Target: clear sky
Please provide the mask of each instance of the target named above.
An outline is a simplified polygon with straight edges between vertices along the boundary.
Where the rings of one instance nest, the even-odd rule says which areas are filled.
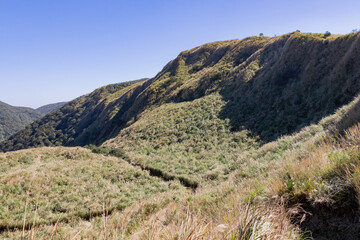
[[[13,105],[20,106],[38,107],[45,104],[71,100],[104,85],[152,76],[159,72],[166,63],[177,56],[179,52],[205,43],[219,40],[238,39],[263,33],[268,36],[279,35],[297,30],[304,32],[326,32],[346,34],[360,27],[360,0],[354,0],[199,0],[0,0],[0,100]]]

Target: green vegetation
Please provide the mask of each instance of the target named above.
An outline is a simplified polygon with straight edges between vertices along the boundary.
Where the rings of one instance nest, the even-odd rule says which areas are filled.
[[[138,200],[156,194],[168,191],[177,191],[183,188],[176,182],[167,183],[158,178],[149,176],[147,172],[132,166],[118,158],[101,156],[80,148],[41,148],[28,151],[22,151],[6,154],[0,154],[0,190],[1,194],[0,221],[0,230],[15,228],[21,229],[25,220],[28,226],[46,223],[67,222],[73,219],[87,219],[101,215],[106,211],[109,215],[113,210],[121,210]]]
[[[41,116],[41,114],[35,110],[29,108],[19,107],[14,107],[9,105],[2,102],[0,102],[0,142],[4,140],[24,127],[37,119]]]
[[[49,104],[38,108],[35,110],[39,112],[44,115],[45,115],[49,113],[53,112],[59,109],[65,105],[67,103],[65,102],[58,102],[60,103]]]
[[[183,52],[166,66],[155,78],[144,81],[122,83],[101,88],[88,95],[79,98],[69,103],[59,111],[49,115],[16,134],[0,146],[1,151],[6,151],[39,146],[71,146],[92,144],[99,145],[120,134],[126,128],[140,120],[144,112],[149,112],[167,104],[180,104],[214,94],[220,94],[223,102],[217,118],[229,122],[231,131],[237,132],[246,129],[254,136],[258,136],[262,142],[272,141],[283,135],[294,133],[303,127],[311,124],[332,113],[338,108],[352,100],[360,89],[356,64],[359,60],[359,49],[356,44],[357,34],[342,36],[333,35],[324,40],[323,34],[314,34],[296,32],[273,38],[265,37],[252,37],[241,40],[235,40],[211,43]],[[323,41],[327,41],[326,48]]]
[[[326,31],[324,35],[324,38],[326,38],[332,35],[331,34],[329,31]]]
[[[154,78],[106,86],[66,104],[63,108],[33,123],[0,145],[2,152],[45,145],[84,146],[88,148],[41,148],[1,154],[0,181],[5,196],[1,199],[3,238],[45,238],[49,236],[74,239],[262,239],[303,239],[332,236],[336,238],[358,236],[360,230],[357,226],[360,190],[358,178],[360,172],[359,153],[360,129],[357,125],[360,119],[359,72],[357,65],[360,61],[359,35],[355,33],[343,36],[295,32],[274,38],[258,37],[211,43],[183,52],[171,62]],[[333,227],[339,222],[351,229]]]
[[[14,107],[4,103],[0,101],[0,142],[6,139],[13,134],[14,134],[29,124],[40,118],[42,116],[55,111],[61,108],[65,103],[65,102],[46,105],[37,109],[34,109],[22,107]]]
[[[17,150],[25,148],[37,146],[84,145],[93,142],[88,142],[108,134],[114,129],[99,127],[108,123],[110,124],[117,119],[113,119],[117,113],[119,105],[125,104],[123,95],[129,90],[129,86],[141,84],[144,80],[127,82],[111,85],[97,89],[92,93],[78,98],[68,103],[59,110],[49,114],[23,129],[2,144],[1,150]],[[120,98],[113,99],[112,95],[116,95],[121,92]]]
[[[214,180],[218,181],[227,177],[238,157],[244,151],[258,146],[257,140],[251,137],[249,131],[245,130],[237,132],[232,132],[229,120],[223,120],[217,117],[225,103],[219,94],[214,94],[192,101],[174,104],[174,103],[165,104],[158,108],[151,111],[145,111],[137,122],[122,131],[118,137],[107,142],[104,144],[112,148],[121,147],[132,156],[132,162],[148,167],[161,170],[171,176],[184,177],[192,179],[196,182]]]

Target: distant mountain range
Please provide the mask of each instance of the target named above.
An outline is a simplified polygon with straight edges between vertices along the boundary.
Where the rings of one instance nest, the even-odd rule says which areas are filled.
[[[4,140],[13,134],[20,130],[27,125],[33,122],[41,117],[58,109],[64,106],[65,102],[58,103],[46,105],[39,108],[35,109],[24,107],[15,107],[0,101],[0,141]]]
[[[49,113],[53,112],[59,109],[65,105],[67,103],[65,102],[58,102],[60,103],[49,104],[38,108],[35,110],[45,115]]]

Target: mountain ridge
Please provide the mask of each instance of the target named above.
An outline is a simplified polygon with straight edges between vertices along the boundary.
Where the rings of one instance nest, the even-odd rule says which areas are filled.
[[[314,34],[296,32],[277,37],[255,37],[210,43],[182,52],[165,66],[154,78],[109,85],[97,89],[66,104],[60,109],[43,117],[0,144],[0,170],[3,177],[0,189],[7,194],[2,201],[5,214],[0,215],[0,235],[10,239],[36,235],[43,238],[56,235],[62,238],[93,238],[176,239],[180,238],[235,239],[356,239],[360,232],[358,224],[360,187],[359,175],[360,111],[360,33],[344,35]]]
[[[65,102],[57,102],[59,103],[54,103],[45,105],[35,109],[37,111],[43,114],[44,115],[48,114],[49,113],[53,112],[59,109],[65,105],[67,103]]]
[[[93,115],[98,115],[105,106],[115,109],[112,116],[107,119],[105,124],[100,124],[102,129],[92,131],[88,128],[89,122],[76,126],[76,133],[70,133],[68,140],[64,140],[61,144],[72,146],[77,145],[100,144],[115,136],[125,127],[134,122],[145,109],[159,106],[165,103],[190,101],[218,91],[226,103],[218,116],[223,119],[229,119],[233,130],[248,129],[255,135],[265,142],[273,140],[280,136],[296,131],[305,126],[318,121],[323,117],[334,112],[340,106],[352,100],[360,88],[356,81],[360,74],[353,64],[357,61],[359,50],[359,34],[326,37],[322,34],[311,34],[295,32],[277,37],[251,37],[240,40],[234,40],[210,43],[180,53],[178,57],[171,61],[153,78],[133,87],[128,86],[127,91],[118,93],[118,101],[110,100],[111,104],[97,108]],[[7,146],[1,145],[0,149],[18,149],[10,146],[12,139]],[[46,141],[45,146],[55,144],[51,139],[44,137]],[[94,92],[88,96],[104,100]],[[31,144],[23,142],[22,146],[35,146],[43,143]],[[62,124],[53,126],[59,132],[62,128]],[[339,82],[342,77],[347,82]],[[29,137],[23,130],[22,135]]]

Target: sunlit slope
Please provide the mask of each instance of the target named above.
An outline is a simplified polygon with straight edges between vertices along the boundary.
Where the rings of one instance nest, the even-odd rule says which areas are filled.
[[[1,231],[14,228],[21,228],[25,217],[28,226],[34,223],[45,224],[68,221],[72,219],[89,219],[103,214],[106,209],[108,215],[115,210],[121,210],[137,201],[159,193],[175,191],[183,188],[178,182],[166,182],[161,179],[151,176],[145,171],[131,165],[117,157],[107,157],[92,153],[88,149],[74,148],[52,147],[54,148],[43,148],[0,154],[0,227]]]
[[[160,186],[170,186],[164,191],[152,187],[153,191],[140,194],[135,190],[135,201],[129,200],[130,207],[123,206],[114,208],[110,205],[118,200],[103,202],[103,211],[74,215],[69,212],[56,212],[51,214],[63,216],[60,222],[54,222],[50,219],[34,224],[35,216],[25,212],[32,211],[29,203],[23,200],[22,213],[19,206],[18,216],[26,216],[25,232],[22,224],[13,225],[14,231],[3,230],[1,236],[6,239],[29,238],[42,239],[51,236],[76,239],[89,238],[144,239],[171,239],[181,236],[195,237],[202,236],[208,239],[227,239],[231,237],[250,239],[251,236],[268,239],[300,239],[308,236],[342,238],[352,239],[358,232],[356,216],[358,159],[359,127],[348,128],[358,122],[359,98],[338,110],[336,114],[326,117],[318,124],[307,127],[296,133],[258,147],[244,148],[243,153],[238,155],[226,181],[220,176],[209,185],[204,184],[194,192],[184,189],[175,181],[158,184],[159,178],[146,177],[145,188],[151,188],[151,183]],[[35,165],[52,170],[52,166],[57,162],[58,169],[62,166],[64,170],[57,170],[72,191],[72,196],[77,195],[85,185],[89,189],[98,188],[99,194],[87,193],[88,202],[94,194],[94,206],[101,206],[101,199],[111,197],[125,199],[119,196],[123,193],[129,199],[133,199],[127,192],[111,195],[112,190],[107,190],[117,181],[111,180],[99,185],[94,183],[93,178],[83,181],[83,177],[92,176],[98,181],[102,179],[99,174],[118,179],[126,179],[126,183],[136,188],[144,175],[135,171],[135,178],[129,175],[129,166],[120,159],[118,164],[113,163],[114,158],[91,153],[81,148],[42,148],[3,154],[5,161],[12,161],[13,167],[3,166],[3,172],[12,169],[22,169],[34,172]],[[68,198],[69,194],[63,184],[60,192],[57,187],[50,190],[58,201],[54,206],[77,206],[77,197]],[[68,173],[72,167],[78,168],[76,178],[81,180],[76,184],[77,189],[73,189]],[[45,159],[43,165],[34,164],[27,156],[41,156]],[[6,201],[4,206],[12,206],[12,201]],[[342,130],[346,128],[346,133],[341,136]],[[41,174],[37,171],[37,175],[40,179]],[[114,171],[113,167],[122,169]],[[55,179],[50,178],[52,185]],[[64,191],[66,198],[61,197]],[[27,198],[32,200],[32,194]],[[111,189],[118,191],[117,187]]]

